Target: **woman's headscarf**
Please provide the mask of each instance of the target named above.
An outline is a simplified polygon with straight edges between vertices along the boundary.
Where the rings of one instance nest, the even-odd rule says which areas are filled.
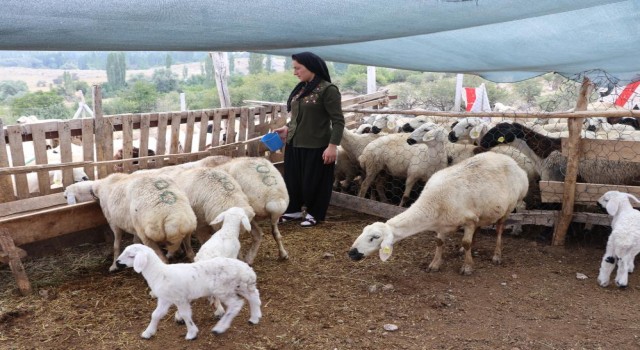
[[[316,75],[310,82],[302,82],[298,83],[291,93],[287,101],[287,111],[291,111],[291,103],[294,97],[303,89],[304,89],[298,98],[303,98],[312,92],[323,79],[331,83],[330,75],[325,61],[318,56],[310,52],[304,52],[292,55],[292,59],[305,67],[310,71]]]

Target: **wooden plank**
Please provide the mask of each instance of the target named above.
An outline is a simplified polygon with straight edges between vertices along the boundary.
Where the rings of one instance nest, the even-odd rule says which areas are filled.
[[[0,245],[2,249],[8,256],[9,264],[18,287],[22,295],[29,295],[31,292],[31,286],[23,266],[21,262],[19,254],[14,243],[6,229],[0,229]]]
[[[362,103],[362,102],[369,101],[381,98],[383,98],[388,94],[388,90],[382,90],[369,94],[356,96],[356,97],[345,99],[342,100],[342,106],[345,107]]]
[[[406,208],[401,207],[394,205],[379,202],[355,196],[337,192],[333,192],[331,198],[330,204],[333,205],[351,209],[363,213],[380,217],[386,219],[393,217],[403,212]]]
[[[172,154],[182,153],[180,150],[180,135],[181,113],[171,113],[170,117],[171,119],[171,137],[169,153]]]
[[[66,205],[67,202],[62,193],[54,193],[56,194],[51,194],[14,201],[10,203],[0,203],[0,218],[5,218],[12,215],[22,214],[62,205]]]
[[[635,141],[617,140],[583,139],[581,139],[580,144],[581,150],[580,157],[583,159],[608,159],[614,161],[640,162],[640,142]],[[562,153],[567,156],[567,151],[566,147],[568,140],[564,138],[562,140]]]
[[[149,150],[150,118],[150,114],[146,113],[141,115],[140,124],[140,137],[139,141],[140,141],[139,157],[144,157],[149,155]],[[143,169],[147,169],[148,160],[139,160],[139,168]]]
[[[597,201],[602,195],[608,191],[619,191],[632,194],[639,198],[640,198],[640,186],[613,185],[605,184],[577,183],[575,189],[575,203],[582,204],[590,204],[595,205]],[[544,203],[561,203],[563,199],[564,186],[564,182],[550,181],[540,181],[541,201]],[[637,203],[631,203],[635,206],[640,207]]]
[[[157,134],[158,142],[156,151],[156,155],[163,155],[167,154],[166,149],[167,140],[166,139],[166,131],[169,117],[168,113],[160,113],[158,116]],[[157,166],[160,167],[164,166],[164,162],[162,158],[157,161]]]
[[[259,119],[262,113],[263,108],[258,109],[254,108],[249,108],[249,115],[247,127],[247,138],[250,139],[260,136],[260,135],[256,133],[255,129],[256,123]],[[258,145],[254,143],[250,143],[252,144],[247,145],[247,156],[258,156]],[[258,117],[256,117],[256,113],[258,113]]]
[[[581,134],[583,122],[584,118],[569,119],[568,125],[569,129],[569,136],[567,146],[567,168],[565,178],[562,205],[562,211],[554,231],[552,241],[552,245],[564,245],[566,233],[570,224],[572,219],[575,196],[575,191],[578,172]],[[577,111],[583,111],[587,109],[588,101],[588,96],[590,95],[593,85],[589,79],[585,77],[582,83],[575,109]]]
[[[32,132],[33,144],[35,155],[35,164],[48,164],[47,154],[46,150],[47,150],[45,133],[41,126],[37,124],[33,124],[31,128]],[[37,171],[37,177],[39,192],[41,194],[49,194],[51,189],[51,185],[50,180],[49,171]],[[30,165],[30,162],[26,162],[26,165]]]
[[[14,201],[16,198],[14,194],[13,185],[13,181],[10,175],[2,175],[0,178],[0,203],[4,203]],[[5,140],[4,133],[4,126],[2,118],[0,118],[0,129],[3,135],[0,139],[0,168],[9,167],[9,159],[7,151],[7,144]]]
[[[185,134],[185,144],[183,145],[185,153],[191,153],[193,149],[192,147],[194,135],[194,130],[195,116],[196,116],[194,111],[190,111],[188,112],[184,112],[181,114],[187,114],[187,118]]]
[[[73,158],[71,144],[71,135],[69,123],[59,122],[59,131],[58,129],[60,143],[59,147],[60,157],[61,163],[69,163],[73,161]],[[54,184],[57,185],[62,185],[64,188],[74,183],[73,172],[73,168],[67,168],[62,170],[62,184]]]
[[[7,127],[7,133],[10,149],[11,151],[12,167],[25,165],[25,161],[23,147],[21,130],[20,126],[12,125]],[[28,186],[28,183],[26,174],[15,174],[14,178],[16,189],[17,198],[21,199],[30,197]]]
[[[82,119],[82,132],[81,139],[82,137],[83,160],[92,162],[96,160],[94,152],[95,151],[94,140],[94,119]],[[96,176],[96,167],[92,166],[85,166],[84,169],[90,180],[95,180]]]
[[[220,145],[220,135],[221,131],[222,115],[222,110],[215,110],[214,113],[213,120],[212,137],[212,141],[211,146],[215,147],[216,146]]]
[[[209,120],[210,115],[204,111],[200,111],[200,131],[198,139],[198,151],[202,151],[206,149],[207,145],[207,139],[208,133],[207,131]]]
[[[133,121],[130,114],[122,116],[121,122],[122,126],[122,159],[129,159],[133,157]],[[125,162],[127,163],[123,163],[122,168],[125,173],[130,173],[135,170],[136,170],[133,164],[129,162]],[[114,150],[117,152],[118,150]]]
[[[228,144],[235,143],[236,141],[236,132],[235,127],[237,115],[241,111],[237,108],[229,108],[228,116],[226,125],[227,127],[225,131],[226,135],[226,139],[225,143]]]
[[[102,107],[101,87],[97,85],[92,86],[93,100],[93,107],[95,123],[94,125],[96,152],[96,160],[97,162],[108,160],[107,156],[107,142],[106,135],[111,132],[111,128],[107,128],[106,121],[103,114]],[[98,167],[98,178],[105,178],[108,174],[107,167],[103,165]]]
[[[51,238],[57,237],[61,235],[93,228],[108,224],[97,201],[93,201],[70,205],[66,205],[54,208],[41,210],[35,213],[14,216],[0,219],[0,227],[7,229],[11,237],[17,246],[40,241]]]
[[[247,139],[247,127],[249,116],[249,108],[245,107],[240,109],[240,117],[239,128],[236,141],[241,143]],[[238,152],[236,155],[237,157],[246,156],[246,148],[244,144],[241,144],[238,148]]]

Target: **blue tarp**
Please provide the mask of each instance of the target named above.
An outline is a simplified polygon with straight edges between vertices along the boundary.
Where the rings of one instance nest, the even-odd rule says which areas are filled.
[[[550,72],[571,76],[590,70],[602,70],[623,81],[628,81],[640,73],[640,0],[620,1],[586,0],[400,0],[390,1],[368,0],[319,0],[313,1],[243,0],[4,0],[0,6],[0,50],[139,51],[250,51],[285,55],[309,49],[330,61],[425,71],[477,74],[494,81],[511,82]]]

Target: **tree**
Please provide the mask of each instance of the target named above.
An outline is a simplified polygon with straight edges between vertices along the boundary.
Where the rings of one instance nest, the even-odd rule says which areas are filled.
[[[249,55],[249,59],[248,66],[249,74],[258,74],[264,71],[264,65],[263,63],[264,59],[264,54],[250,53]]]
[[[165,68],[170,69],[171,69],[172,63],[172,58],[171,54],[168,53],[166,56],[165,61]]]
[[[166,69],[158,69],[154,70],[152,78],[152,82],[153,82],[158,92],[165,93],[172,91],[177,90],[178,86],[178,82],[175,75],[170,69]]]
[[[213,61],[209,54],[205,59],[205,66],[204,73],[206,78],[205,80],[210,82],[214,80],[214,74]]]
[[[111,52],[107,57],[107,62],[106,67],[107,77],[108,83],[111,89],[115,91],[122,89],[126,84],[126,63],[125,54],[122,52]]]
[[[272,63],[272,57],[271,55],[267,55],[266,57],[265,64],[266,72],[269,72],[267,73],[273,72]]]
[[[53,91],[45,92],[40,91],[32,93],[28,93],[20,97],[17,97],[11,101],[11,112],[15,115],[35,115],[41,119],[67,119],[71,116],[71,112],[64,106],[64,98]]]
[[[158,97],[158,93],[154,85],[145,81],[136,81],[126,92],[124,96],[125,100],[132,104],[135,110],[129,111],[133,113],[144,113],[154,111]]]
[[[23,81],[15,81],[5,80],[0,82],[0,101],[5,101],[10,98],[26,92],[28,92],[28,88],[27,84]]]
[[[229,71],[230,75],[234,73],[235,69],[235,58],[233,53],[229,52],[228,54],[229,64]]]
[[[290,56],[286,56],[285,59],[284,66],[284,70],[291,70],[292,68],[292,58]]]
[[[183,67],[182,72],[182,76],[183,80],[187,80],[188,78],[188,68],[186,64]]]

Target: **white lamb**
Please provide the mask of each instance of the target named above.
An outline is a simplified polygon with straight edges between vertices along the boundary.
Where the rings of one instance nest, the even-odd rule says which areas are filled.
[[[617,272],[615,280],[617,286],[621,288],[627,287],[628,283],[628,273],[633,272],[635,256],[640,252],[640,212],[634,209],[631,204],[630,199],[640,204],[640,200],[634,196],[630,194],[617,191],[608,191],[597,200],[598,205],[606,209],[609,215],[613,216],[611,225],[612,231],[608,239],[605,253],[602,259],[598,279],[599,286],[608,287],[610,275],[617,264]]]
[[[158,244],[163,244],[167,246],[168,256],[172,256],[184,241],[187,258],[192,259],[195,255],[191,247],[191,235],[197,226],[196,217],[190,205],[187,197],[171,178],[165,176],[152,174],[134,174],[114,173],[101,180],[81,182],[67,187],[65,194],[68,203],[72,204],[78,201],[97,199],[111,229],[114,233],[114,252],[113,263],[109,270],[113,271],[117,270],[116,259],[120,252],[120,248],[123,231],[133,234],[145,244],[153,249],[163,261],[167,261]]]
[[[187,332],[185,339],[189,340],[197,338],[198,329],[192,319],[191,301],[203,297],[214,297],[222,301],[227,307],[227,311],[212,329],[212,333],[219,334],[224,333],[229,327],[232,321],[242,308],[244,302],[243,298],[248,299],[250,310],[250,324],[257,324],[262,316],[260,308],[261,302],[257,285],[257,276],[251,267],[240,260],[222,257],[218,257],[198,262],[166,265],[149,247],[139,244],[132,244],[126,248],[117,259],[117,263],[122,266],[133,267],[135,271],[142,274],[154,295],[158,297],[158,304],[152,315],[149,325],[140,336],[148,340],[156,333],[159,321],[165,316],[172,305],[176,305],[178,312],[186,322]]]
[[[231,207],[218,215],[210,224],[212,226],[217,225],[222,223],[222,227],[212,235],[213,236],[204,243],[194,258],[194,262],[201,261],[217,257],[238,258],[240,251],[241,245],[239,237],[241,230],[251,231],[250,218],[245,214],[245,209],[237,207]],[[221,317],[225,312],[219,300],[214,298],[215,308],[214,316]],[[180,319],[176,313],[176,320],[180,322]]]
[[[465,251],[465,261],[459,273],[469,275],[473,269],[471,246],[474,234],[482,227],[496,223],[497,239],[493,262],[501,263],[502,237],[505,222],[511,212],[523,199],[527,193],[528,183],[526,174],[513,159],[505,155],[487,152],[475,156],[435,173],[428,181],[416,202],[402,213],[383,223],[377,222],[365,227],[361,235],[356,239],[349,252],[350,259],[358,260],[378,250],[381,260],[386,261],[392,254],[393,244],[405,238],[420,232],[433,231],[437,233],[437,246],[434,257],[429,266],[430,271],[438,271],[443,261],[442,255],[446,234],[457,231],[461,226],[464,230],[462,245]]]

